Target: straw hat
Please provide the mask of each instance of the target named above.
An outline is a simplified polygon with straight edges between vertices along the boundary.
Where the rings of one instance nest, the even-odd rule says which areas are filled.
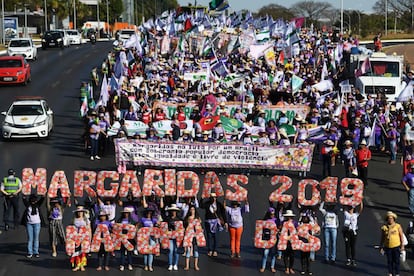
[[[132,213],[134,211],[132,207],[124,207],[122,211],[120,212],[125,213]]]
[[[323,142],[323,143],[327,145],[332,146],[334,145],[334,142],[332,140],[328,139]]]
[[[286,210],[286,212],[282,215],[285,217],[295,217],[296,216],[293,212],[292,210]]]
[[[353,144],[350,140],[346,140],[344,143],[344,145],[352,145]]]
[[[386,220],[390,217],[393,217],[395,221],[397,218],[397,214],[391,211],[387,211],[385,218]]]
[[[365,139],[363,139],[360,144],[361,145],[365,145],[366,147],[367,143]]]
[[[280,127],[279,132],[280,135],[286,137],[284,138],[288,138],[287,132],[285,128],[281,128]]]
[[[99,213],[98,217],[105,216],[106,216],[106,219],[110,218],[109,217],[107,213],[103,210],[102,209]]]
[[[85,212],[86,213],[89,211],[83,207],[85,206],[77,206],[75,210],[74,209],[73,213],[81,212]]]
[[[171,204],[171,206],[169,207],[167,207],[167,211],[180,211],[180,207],[179,209],[176,204]]]

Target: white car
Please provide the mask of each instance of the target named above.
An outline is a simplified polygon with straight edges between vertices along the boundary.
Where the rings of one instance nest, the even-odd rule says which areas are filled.
[[[52,31],[56,32],[60,32],[62,34],[63,38],[63,43],[64,47],[69,47],[71,45],[71,41],[69,36],[66,30],[62,29],[57,29]]]
[[[69,38],[70,42],[70,44],[75,45],[73,44],[80,45],[82,42],[81,34],[76,30],[66,30],[66,32]]]
[[[129,39],[135,32],[135,30],[131,29],[122,29],[118,31],[117,36],[118,36],[117,39],[120,40],[125,41]]]
[[[31,38],[14,38],[10,40],[10,41],[7,48],[7,52],[9,56],[13,56],[20,55],[24,56],[26,60],[36,60],[37,58],[37,49],[33,42]]]
[[[26,98],[22,97],[13,102],[8,110],[1,113],[5,118],[2,127],[2,136],[4,139],[19,138],[48,138],[53,128],[53,111],[48,105],[45,99],[38,97],[28,97]]]

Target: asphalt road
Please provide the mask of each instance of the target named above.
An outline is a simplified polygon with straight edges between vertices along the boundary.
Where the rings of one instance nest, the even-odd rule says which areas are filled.
[[[0,174],[6,174],[8,168],[13,168],[19,172],[24,168],[48,168],[48,181],[55,170],[64,170],[71,186],[73,182],[73,171],[78,170],[116,170],[113,154],[108,154],[99,161],[90,161],[84,151],[81,138],[82,124],[79,118],[79,86],[81,81],[88,79],[90,71],[94,65],[100,65],[111,45],[109,42],[101,42],[94,45],[87,44],[63,50],[54,50],[40,51],[38,60],[31,63],[33,72],[32,82],[27,86],[0,87],[0,111],[6,110],[16,95],[45,96],[55,113],[55,128],[50,139],[44,140],[14,141],[10,142],[0,141]],[[345,266],[344,241],[339,231],[337,246],[337,261],[335,265],[323,264],[323,250],[317,251],[317,260],[312,265],[313,275],[373,275],[386,275],[386,259],[373,247],[379,243],[380,235],[379,229],[383,220],[383,216],[387,210],[393,210],[400,216],[399,221],[405,228],[408,224],[409,214],[407,207],[407,197],[400,182],[402,168],[398,165],[388,165],[386,156],[374,154],[369,170],[369,186],[365,192],[365,208],[360,218],[360,228],[357,244],[357,268],[349,268]],[[275,189],[270,183],[270,176],[262,176],[257,172],[253,172],[249,177],[248,191],[251,204],[251,212],[244,217],[245,224],[242,242],[242,258],[236,261],[229,259],[228,233],[222,231],[220,240],[219,257],[212,259],[207,257],[203,249],[200,261],[201,270],[197,275],[257,275],[260,261],[260,250],[253,247],[254,221],[262,218],[267,207],[268,196]],[[26,234],[23,228],[6,232],[1,227],[0,242],[0,276],[9,275],[27,275],[32,273],[46,275],[72,275],[68,258],[61,247],[57,258],[52,258],[46,227],[41,230],[41,246],[39,259],[26,259]],[[135,267],[133,272],[119,272],[118,267],[118,258],[111,258],[111,274],[124,273],[138,275],[150,273],[142,270],[143,258],[139,256],[134,258]],[[155,275],[163,275],[167,273],[178,274],[177,272],[168,272],[166,254],[162,254],[154,260]],[[321,180],[321,166],[316,154],[309,178]],[[412,275],[414,266],[414,255],[408,255],[409,260],[402,266],[402,275]],[[106,272],[96,272],[97,258],[95,254],[89,260],[87,275],[109,274]],[[288,193],[297,196],[298,174],[288,173],[295,183]],[[339,163],[333,170],[334,176],[344,177],[344,169]],[[195,275],[195,270],[183,272],[184,259],[180,258],[180,272],[189,275]],[[299,253],[297,251],[295,265],[296,275],[300,270]],[[277,261],[278,276],[283,274],[283,261]],[[68,209],[64,221],[65,225],[69,223],[72,213]],[[219,178],[225,189],[225,175]],[[273,171],[269,175],[278,174]]]

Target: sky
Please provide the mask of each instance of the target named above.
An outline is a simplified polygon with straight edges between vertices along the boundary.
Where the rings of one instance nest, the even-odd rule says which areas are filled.
[[[232,10],[237,11],[243,9],[248,9],[255,13],[260,8],[269,4],[278,4],[284,6],[288,8],[294,4],[298,2],[305,1],[303,0],[255,0],[251,1],[247,0],[228,0]],[[357,10],[361,11],[365,13],[372,13],[373,9],[372,8],[377,0],[343,0],[344,10]],[[314,0],[316,2],[326,2],[331,3],[333,7],[340,9],[341,0],[326,0],[322,1]],[[186,5],[191,2],[194,5],[195,0],[178,0],[179,5]],[[197,5],[204,5],[208,6],[208,3],[212,0],[197,0]]]

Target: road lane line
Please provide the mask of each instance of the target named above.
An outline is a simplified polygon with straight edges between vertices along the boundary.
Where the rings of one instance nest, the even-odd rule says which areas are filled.
[[[372,213],[373,211],[374,216],[380,225],[384,224],[383,223],[383,219],[381,215],[380,215],[378,211],[374,211],[373,209]],[[368,206],[372,207],[376,207],[375,206],[371,200],[370,197],[365,195],[364,198],[368,205]],[[410,266],[407,261],[405,262],[400,262],[405,270],[408,271],[412,271],[411,267]]]
[[[60,84],[60,81],[59,80],[55,82],[51,85],[53,88]]]

